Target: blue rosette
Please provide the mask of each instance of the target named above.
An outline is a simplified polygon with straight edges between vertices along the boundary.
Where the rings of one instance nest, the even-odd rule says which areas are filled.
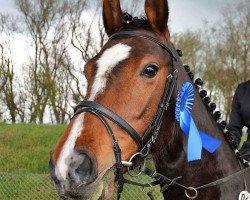
[[[175,116],[176,120],[180,123],[180,127],[184,134],[188,135],[187,156],[188,161],[198,160],[201,159],[202,149],[202,147],[208,151],[208,152],[212,153],[221,145],[221,141],[199,130],[198,129],[192,117],[191,113],[194,100],[194,90],[193,85],[189,82],[184,82],[177,97],[175,112]]]

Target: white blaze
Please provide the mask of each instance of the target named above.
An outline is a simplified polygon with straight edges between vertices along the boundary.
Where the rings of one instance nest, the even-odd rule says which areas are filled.
[[[95,100],[98,95],[103,92],[106,86],[107,80],[109,75],[114,67],[120,62],[124,60],[129,57],[129,53],[131,49],[131,47],[120,43],[106,50],[102,55],[97,61],[97,71],[93,85],[92,84],[92,89],[91,94],[89,100],[91,101]]]
[[[119,43],[106,50],[97,61],[97,70],[91,90],[90,96],[88,100],[93,101],[97,98],[98,95],[102,93],[105,89],[108,77],[114,67],[120,62],[124,60],[129,57],[129,52],[130,54],[131,47],[124,44]],[[74,154],[74,147],[77,139],[80,135],[84,128],[83,125],[84,113],[80,113],[76,118],[66,141],[63,146],[55,168],[56,175],[58,179],[66,179],[68,169],[68,165],[70,164],[71,155],[72,157]]]
[[[56,165],[55,170],[56,175],[59,180],[62,178],[65,180],[68,169],[69,159],[70,159],[70,155],[72,155],[76,140],[80,135],[83,129],[83,127],[84,113],[82,113],[77,116],[72,127],[68,137],[66,141],[63,146],[62,150],[61,150],[59,158]]]

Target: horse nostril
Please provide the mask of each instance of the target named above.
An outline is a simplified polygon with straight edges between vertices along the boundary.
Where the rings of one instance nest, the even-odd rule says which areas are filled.
[[[87,182],[91,175],[92,171],[92,163],[89,157],[87,156],[86,155],[83,161],[78,167],[75,171],[75,172],[79,177],[82,183],[83,182]]]
[[[94,161],[89,155],[81,153],[78,156],[73,159],[70,165],[69,172],[69,174],[68,174],[71,181],[75,182],[77,184],[89,184],[94,181],[97,175],[97,169],[96,165]]]

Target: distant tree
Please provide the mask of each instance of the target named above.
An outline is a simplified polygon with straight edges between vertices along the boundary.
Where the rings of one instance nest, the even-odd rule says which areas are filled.
[[[6,110],[3,110],[8,112],[10,116],[10,120],[14,123],[18,120],[18,116],[20,121],[24,121],[25,116],[24,112],[25,108],[22,106],[24,102],[24,94],[18,91],[20,85],[16,81],[17,76],[16,76],[14,68],[14,64],[12,58],[12,51],[10,46],[14,36],[14,32],[16,31],[16,24],[14,20],[11,16],[7,15],[0,15],[0,32],[2,33],[0,39],[0,102],[4,105],[0,107]],[[1,118],[4,111],[0,111]]]
[[[201,39],[201,33],[197,31],[195,32],[193,32],[189,30],[189,31],[182,33],[177,34],[173,34],[171,37],[172,42],[174,43],[175,47],[181,50],[182,50],[183,54],[182,59],[183,63],[186,64],[190,65],[191,69],[195,76],[200,76],[202,59],[201,57],[203,45]]]
[[[97,44],[97,40],[98,41],[104,40],[105,35],[100,34],[99,30],[95,31],[92,26],[94,23],[99,22],[98,20],[100,17],[100,13],[101,1],[95,1],[97,2],[90,4],[92,5],[87,8],[92,12],[83,12],[86,11],[86,0],[84,4],[83,5],[82,1],[76,1],[76,3],[70,6],[70,15],[71,37],[71,43],[75,49],[79,51],[81,54],[83,61],[86,62],[96,54],[96,53],[102,46]]]
[[[74,1],[70,2],[66,0],[62,1],[58,0],[16,0],[17,5],[23,17],[23,21],[26,26],[26,29],[32,40],[30,62],[28,66],[29,77],[28,88],[31,100],[29,107],[31,117],[29,121],[34,122],[43,123],[45,113],[46,109],[52,109],[53,115],[57,123],[64,123],[69,117],[68,113],[70,100],[70,89],[69,84],[71,84],[73,77],[70,76],[73,65],[69,55],[70,40],[70,30],[68,14],[71,7],[71,3],[76,2],[80,5],[82,1]]]
[[[1,86],[1,99],[4,103],[8,110],[11,118],[11,120],[14,124],[16,121],[16,117],[17,107],[15,102],[14,85],[13,87],[14,81],[14,73],[13,64],[11,58],[7,58],[7,53],[2,44],[0,44],[0,53],[1,57],[0,64],[0,73],[2,81]]]
[[[204,77],[211,91],[215,91],[217,94],[217,98],[222,104],[224,108],[226,119],[228,119],[230,114],[232,98],[234,94],[236,87],[239,83],[250,79],[250,7],[249,0],[245,0],[245,1],[233,6],[225,8],[223,11],[223,21],[217,27],[213,27],[209,30],[205,29],[203,38],[204,48],[203,66],[204,70]]]

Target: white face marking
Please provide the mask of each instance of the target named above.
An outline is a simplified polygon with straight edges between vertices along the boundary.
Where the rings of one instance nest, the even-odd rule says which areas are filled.
[[[129,57],[129,53],[131,49],[131,47],[124,44],[119,43],[106,50],[97,61],[97,71],[92,88],[91,94],[89,100],[92,101],[96,99],[98,95],[102,93],[105,89],[108,77],[114,67],[120,62],[124,60]]]
[[[119,43],[106,50],[97,61],[97,71],[92,88],[91,94],[88,100],[91,101],[95,100],[97,96],[103,92],[106,86],[107,80],[109,75],[114,67],[120,62],[124,60],[129,57],[129,52],[130,54],[131,47],[124,44]],[[75,120],[68,137],[64,144],[57,162],[55,167],[55,171],[56,175],[59,180],[61,179],[65,180],[67,175],[70,157],[74,155],[74,149],[75,143],[77,139],[80,135],[84,128],[83,125],[84,113],[80,113]]]
[[[82,113],[77,116],[71,129],[71,131],[65,143],[64,144],[57,162],[55,168],[55,172],[58,179],[59,179],[63,178],[65,181],[67,173],[68,169],[69,161],[70,156],[74,154],[73,150],[77,139],[80,135],[84,127],[82,125],[84,118],[84,113]]]

